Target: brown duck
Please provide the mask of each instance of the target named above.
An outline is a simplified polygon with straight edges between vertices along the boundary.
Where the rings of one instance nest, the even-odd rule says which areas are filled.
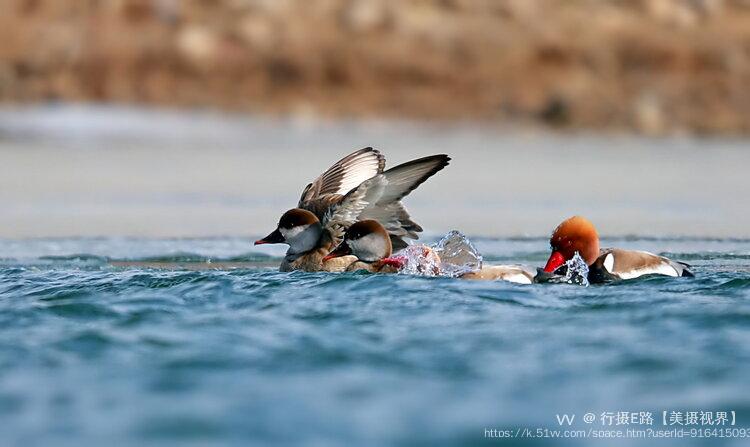
[[[390,235],[384,227],[376,220],[364,220],[351,225],[346,231],[342,242],[324,258],[325,261],[338,259],[353,256],[357,259],[346,267],[346,271],[367,271],[373,273],[397,273],[407,265],[407,256],[401,255],[393,256],[393,249]],[[415,270],[420,273],[439,274],[440,258],[431,248],[423,245],[414,245],[407,248],[413,251],[412,259],[417,263]]]
[[[384,171],[385,159],[378,150],[367,148],[355,152],[338,161],[304,189],[297,207],[283,214],[275,231],[254,244],[288,243],[289,248],[279,269],[283,271],[301,270],[308,271],[343,271],[357,259],[352,256],[345,258],[325,258],[342,239],[347,228],[360,220],[374,220],[380,223],[386,230],[393,249],[397,250],[407,246],[405,239],[418,239],[422,227],[412,220],[401,200],[430,177],[448,165],[450,158],[446,155],[435,155],[413,160]]]

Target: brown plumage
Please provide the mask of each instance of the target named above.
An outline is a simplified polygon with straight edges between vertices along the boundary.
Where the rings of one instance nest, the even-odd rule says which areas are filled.
[[[328,233],[323,232],[320,238],[317,242],[318,247],[305,253],[305,255],[297,257],[285,257],[280,266],[280,271],[291,271],[298,270],[315,272],[316,271],[344,272],[348,265],[357,260],[354,256],[344,256],[336,259],[332,259],[324,261],[323,259],[329,252],[333,246],[333,242]],[[280,219],[277,230],[271,236],[276,232],[287,231],[295,228],[320,224],[315,215],[308,211],[299,209],[293,209],[286,212]]]
[[[305,187],[298,203],[298,208],[313,212],[322,221],[326,219],[329,209],[342,201],[345,195],[360,185],[365,181],[383,172],[385,165],[385,158],[378,150],[369,147],[353,152],[335,163],[316,179]]]
[[[358,260],[351,263],[346,269],[347,272],[366,271],[371,273],[392,274],[399,272],[399,268],[391,264],[386,264],[382,262],[367,263]]]
[[[390,238],[384,227],[375,220],[363,220],[353,224],[346,230],[342,242],[327,255],[323,260],[330,261],[344,257],[354,256],[355,261],[349,264],[346,270],[351,271],[365,270],[373,273],[382,272],[395,272],[399,270],[382,262],[383,258],[391,257],[392,249]]]
[[[344,231],[357,221],[372,219],[384,225],[394,250],[407,246],[405,238],[417,239],[422,229],[409,215],[401,200],[431,176],[448,165],[450,158],[445,155],[436,155],[413,160],[383,172],[385,160],[380,152],[371,148],[365,148],[349,155],[340,160],[305,188],[299,200],[298,207],[284,214],[276,230],[255,244],[286,243],[291,245],[282,268],[316,271],[323,268],[322,263],[318,269],[317,259],[325,257],[329,249],[343,237]],[[298,261],[299,257],[311,256],[310,260]]]
[[[311,272],[341,272],[348,271],[348,267],[357,260],[355,256],[344,256],[323,261],[323,258],[328,254],[328,250],[324,248],[320,248],[305,255],[292,260],[283,259],[279,270],[283,272],[295,271],[297,270]]]
[[[405,264],[406,258],[400,255],[392,257],[392,247],[388,232],[380,223],[374,220],[364,220],[351,225],[346,231],[343,240],[324,260],[336,259],[340,256],[353,255],[358,259],[347,267],[346,271],[358,271],[363,270],[374,273],[397,273]],[[424,250],[424,259],[432,261],[430,265],[439,265],[440,260],[436,253],[430,248],[425,246],[411,246],[410,249]]]
[[[490,265],[483,266],[480,270],[466,273],[460,276],[461,279],[476,280],[486,280],[490,281],[497,280],[523,284],[532,284],[535,280],[537,273],[536,269],[528,266],[518,265],[497,265],[495,266]]]
[[[356,221],[369,219],[376,220],[384,226],[390,237],[394,250],[402,249],[408,245],[404,239],[418,239],[423,228],[412,219],[401,200],[432,176],[448,165],[450,158],[443,154],[425,157],[407,162],[382,172],[363,182],[342,197],[333,197],[326,199],[327,208],[322,220],[325,226],[331,230],[335,239],[345,229]],[[320,205],[314,205],[320,210]]]

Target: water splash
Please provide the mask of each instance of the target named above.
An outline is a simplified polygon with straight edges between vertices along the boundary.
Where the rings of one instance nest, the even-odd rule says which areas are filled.
[[[456,230],[453,230],[448,233],[437,243],[432,248],[440,258],[441,262],[441,274],[444,276],[456,277],[468,272],[481,269],[483,260],[482,256],[470,240],[462,233]]]
[[[429,276],[440,276],[457,277],[464,273],[481,269],[482,263],[482,256],[466,236],[455,230],[450,232],[433,246],[421,245],[413,245],[406,248],[394,257],[400,264],[400,273],[412,275]]]
[[[402,262],[402,266],[399,272],[404,274],[426,276],[441,276],[441,259],[431,247],[424,245],[412,245],[407,247],[399,253],[398,258]]]
[[[564,276],[561,281],[570,284],[580,285],[585,287],[589,285],[588,277],[589,269],[587,264],[576,250],[573,257],[565,263],[566,267],[566,271]]]

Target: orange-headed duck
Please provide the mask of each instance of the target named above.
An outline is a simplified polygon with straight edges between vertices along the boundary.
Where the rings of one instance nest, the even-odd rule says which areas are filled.
[[[589,267],[588,280],[592,283],[598,283],[635,278],[646,275],[663,275],[676,277],[685,276],[695,276],[689,269],[689,265],[647,252],[614,248],[600,249],[598,234],[593,224],[585,218],[580,216],[574,216],[562,222],[554,231],[550,240],[552,252],[544,268],[546,273],[556,273],[565,265],[566,261],[572,259],[577,251]]]

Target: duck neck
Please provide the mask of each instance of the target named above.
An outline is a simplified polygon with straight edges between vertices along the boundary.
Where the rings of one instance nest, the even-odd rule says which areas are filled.
[[[290,247],[285,256],[285,258],[289,263],[304,256],[310,255],[318,252],[323,255],[327,254],[334,248],[334,242],[330,232],[325,229],[321,231],[316,243],[312,245],[309,249],[301,251],[295,251]]]

